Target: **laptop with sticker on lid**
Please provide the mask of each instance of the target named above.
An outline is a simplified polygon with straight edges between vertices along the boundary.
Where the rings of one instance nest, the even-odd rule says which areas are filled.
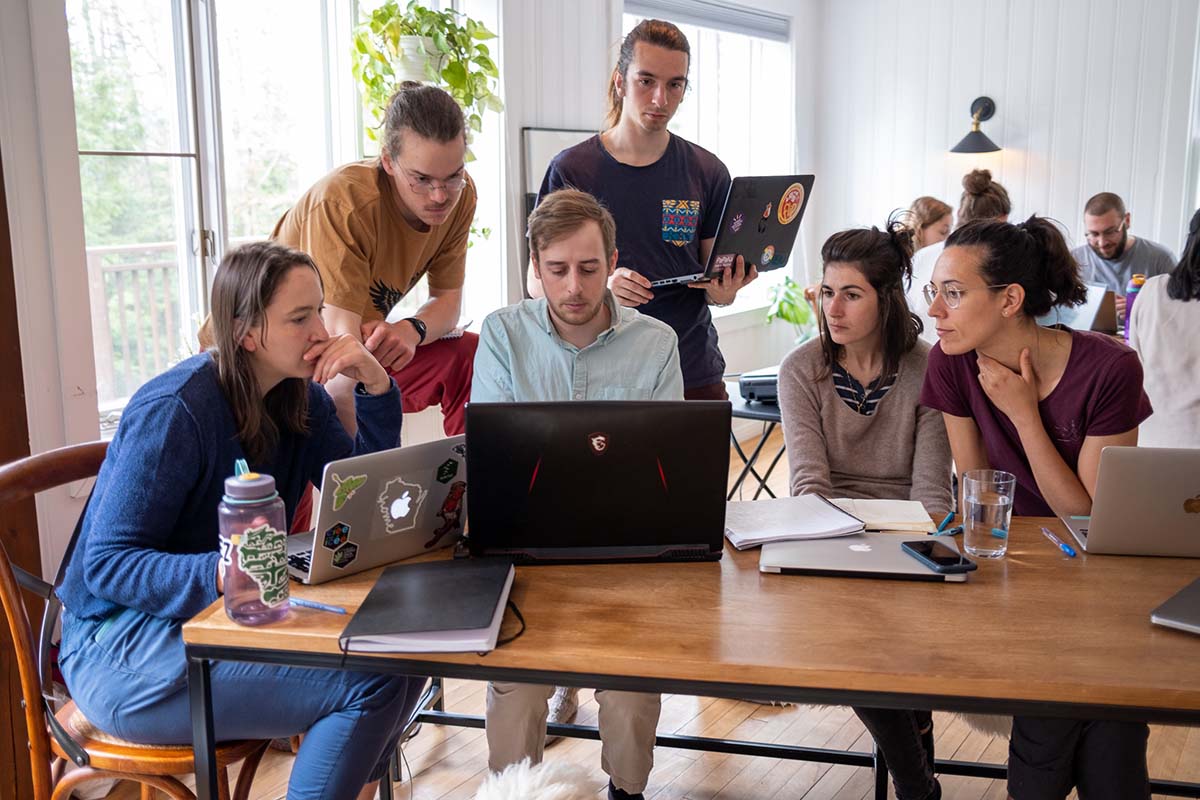
[[[460,436],[348,458],[327,464],[323,474],[321,497],[313,533],[288,536],[288,559],[290,575],[307,584],[317,584],[457,543],[463,532],[466,519],[467,474],[465,437]]]
[[[715,279],[726,269],[734,268],[737,255],[742,255],[747,266],[753,265],[761,272],[782,268],[788,263],[811,191],[814,180],[814,175],[788,175],[784,176],[754,176],[734,178],[728,192],[714,244],[704,270],[691,274],[653,281],[650,287],[656,287]]]

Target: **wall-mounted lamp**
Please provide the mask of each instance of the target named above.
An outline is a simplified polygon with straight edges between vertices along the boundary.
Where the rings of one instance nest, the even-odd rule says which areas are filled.
[[[961,153],[977,153],[994,152],[1002,149],[980,130],[980,122],[991,119],[995,112],[995,102],[990,98],[985,96],[974,99],[970,109],[972,116],[972,127],[970,132],[950,150],[950,152]]]

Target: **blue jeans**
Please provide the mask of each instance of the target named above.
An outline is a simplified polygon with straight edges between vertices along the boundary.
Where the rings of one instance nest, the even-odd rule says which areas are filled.
[[[383,777],[407,716],[421,696],[424,679],[339,671],[220,661],[212,666],[211,677],[215,740],[280,738],[306,732],[290,776],[288,799],[354,798],[364,784]],[[108,733],[139,743],[192,744],[186,661],[181,635],[182,621],[159,618],[127,608],[104,620],[79,619],[64,611],[60,666],[74,701],[91,722]]]

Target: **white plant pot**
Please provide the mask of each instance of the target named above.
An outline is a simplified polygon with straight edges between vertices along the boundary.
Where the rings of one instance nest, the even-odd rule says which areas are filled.
[[[400,58],[393,65],[397,80],[409,80],[423,83],[428,81],[425,69],[427,63],[434,62],[434,66],[440,71],[440,62],[434,42],[432,38],[415,36],[400,36],[398,40]]]

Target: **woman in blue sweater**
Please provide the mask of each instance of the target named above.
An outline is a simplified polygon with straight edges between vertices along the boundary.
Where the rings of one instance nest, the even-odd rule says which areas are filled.
[[[188,359],[148,382],[130,400],[100,471],[75,552],[59,593],[64,605],[60,666],[75,701],[92,723],[110,733],[133,741],[184,744],[192,741],[181,625],[220,596],[217,507],[236,459],[245,458],[254,471],[273,475],[290,517],[308,480],[318,484],[326,462],[398,446],[401,416],[400,392],[381,366],[353,336],[329,337],[320,317],[324,294],[316,267],[307,254],[272,243],[254,243],[230,252],[218,270],[211,295],[215,349]],[[348,798],[372,796],[424,681],[401,677],[223,662],[211,670],[217,740],[276,738],[307,731],[291,774],[288,798]],[[357,439],[351,437],[322,384],[339,373],[359,382],[355,395]]]

